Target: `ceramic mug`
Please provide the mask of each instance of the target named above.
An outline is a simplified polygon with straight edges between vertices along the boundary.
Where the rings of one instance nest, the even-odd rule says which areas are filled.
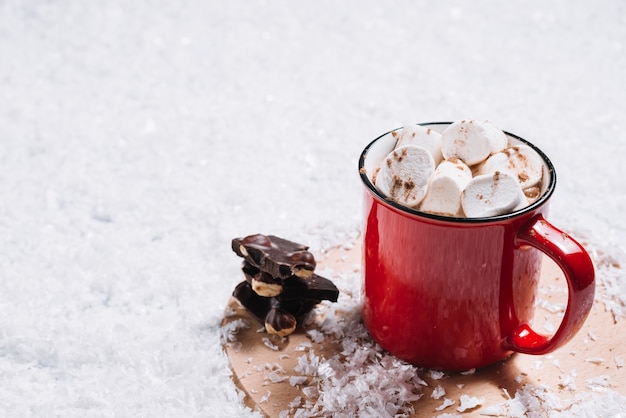
[[[533,148],[543,159],[543,175],[541,195],[533,204],[509,214],[483,218],[458,218],[439,216],[410,209],[385,198],[373,184],[372,177],[383,158],[394,148],[395,139],[390,132],[377,138],[364,149],[359,160],[359,171],[364,187],[363,265],[363,321],[371,336],[385,349],[399,358],[416,365],[443,370],[463,370],[482,367],[506,358],[514,352],[530,354],[546,354],[560,347],[572,338],[581,327],[591,309],[595,293],[594,268],[588,254],[579,243],[546,220],[548,204],[556,185],[554,166],[541,150],[518,136],[505,132],[511,144],[525,144]],[[534,315],[534,304],[543,254],[551,257],[564,272],[568,288],[568,303],[560,326],[551,337],[536,332],[530,325]],[[450,122],[420,124],[442,133]]]

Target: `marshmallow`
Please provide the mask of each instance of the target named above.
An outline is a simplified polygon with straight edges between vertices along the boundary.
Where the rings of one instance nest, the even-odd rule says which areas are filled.
[[[477,164],[485,160],[490,155],[501,151],[506,147],[508,142],[505,134],[494,125],[486,121],[468,120],[463,120],[451,124],[444,130],[441,136],[441,143],[443,158],[448,159],[455,157],[461,159],[469,166]]]
[[[496,173],[476,176],[469,182],[461,196],[462,207],[465,214],[468,218],[496,216],[511,212],[527,205],[526,199],[516,177],[506,172],[496,172]]]
[[[461,205],[461,194],[469,182],[472,178],[472,173],[468,166],[458,159],[455,158],[450,160],[446,160],[439,164],[431,178],[429,183],[427,192],[420,206],[421,211],[444,216],[462,216]]]
[[[418,205],[421,201],[426,193],[428,182],[435,169],[435,165],[434,160],[430,152],[425,148],[413,145],[406,145],[395,149],[387,155],[381,164],[380,170],[377,175],[375,184],[383,194],[400,204],[411,207]]]
[[[543,174],[543,165],[541,157],[529,146],[521,144],[509,147],[502,151],[491,156],[477,168],[476,174],[481,175],[493,173],[497,171],[510,173],[517,178],[522,188],[525,189],[535,186],[541,182]]]
[[[407,125],[402,129],[397,131],[393,131],[392,134],[397,141],[395,148],[398,148],[405,145],[413,145],[420,146],[428,150],[433,157],[436,166],[443,161],[443,157],[441,147],[441,134],[429,128],[419,125]]]
[[[516,206],[511,212],[515,212],[524,208],[528,206],[531,202],[531,201],[526,195],[523,189],[520,195],[520,200],[518,204]]]

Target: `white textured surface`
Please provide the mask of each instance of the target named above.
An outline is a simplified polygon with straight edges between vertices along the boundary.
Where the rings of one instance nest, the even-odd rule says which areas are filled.
[[[373,138],[404,123],[467,118],[486,119],[535,143],[547,153],[558,169],[558,187],[552,203],[552,221],[597,248],[619,251],[626,233],[625,166],[619,162],[626,153],[626,5],[621,0],[607,0],[599,7],[586,1],[523,2],[399,1],[392,3],[326,0],[296,4],[286,1],[1,1],[0,5],[0,416],[238,416],[247,414],[239,403],[219,341],[219,324],[228,296],[239,279],[238,262],[229,247],[232,237],[258,232],[273,233],[311,244],[314,250],[350,239],[359,228],[361,189],[356,171],[358,152]],[[622,251],[612,258],[626,265]]]

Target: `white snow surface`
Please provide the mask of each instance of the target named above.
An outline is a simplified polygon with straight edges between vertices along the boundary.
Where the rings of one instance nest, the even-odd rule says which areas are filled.
[[[258,232],[283,236],[310,245],[314,253],[331,245],[348,243],[360,231],[362,187],[357,172],[358,153],[374,138],[409,121],[420,122],[483,118],[538,145],[556,165],[558,181],[549,219],[592,249],[605,268],[625,264],[626,142],[626,2],[610,0],[597,4],[582,0],[508,2],[447,0],[436,2],[400,0],[392,2],[358,1],[156,1],[4,0],[0,4],[0,415],[9,417],[202,416],[237,417],[255,415],[240,403],[220,342],[220,323],[231,291],[241,279],[238,260],[229,247],[231,238]],[[623,310],[624,280],[612,273],[609,290],[615,312]]]

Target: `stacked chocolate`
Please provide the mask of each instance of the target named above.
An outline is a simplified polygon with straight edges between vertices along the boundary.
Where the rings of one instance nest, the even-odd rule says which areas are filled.
[[[273,235],[254,234],[243,238],[232,239],[232,249],[236,254],[244,259],[242,269],[246,280],[238,284],[233,293],[234,297],[253,315],[264,324],[267,332],[283,337],[289,335],[296,329],[297,321],[323,300],[337,301],[339,291],[331,281],[314,273],[316,262],[313,254],[308,251],[308,247]]]

